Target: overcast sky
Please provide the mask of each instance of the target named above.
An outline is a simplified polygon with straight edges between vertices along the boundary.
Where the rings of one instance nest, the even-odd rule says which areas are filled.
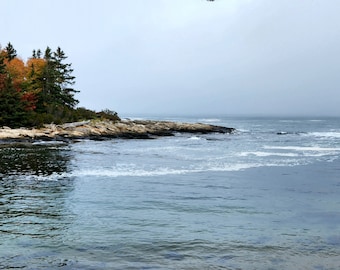
[[[75,88],[81,91],[76,97],[82,106],[95,110],[108,109],[115,110],[122,116],[151,114],[168,115],[214,115],[309,115],[318,116],[331,115],[340,116],[340,0],[216,0],[212,2],[201,0],[32,0],[1,0],[0,33],[0,44],[4,47],[9,41],[13,44],[20,57],[25,60],[32,55],[32,49],[44,49],[49,45],[53,50],[60,46],[69,57],[68,62],[72,64],[76,78]]]

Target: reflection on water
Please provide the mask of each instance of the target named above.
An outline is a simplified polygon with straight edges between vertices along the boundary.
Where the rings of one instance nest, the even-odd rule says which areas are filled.
[[[53,146],[49,147],[38,145],[35,146],[22,144],[14,147],[9,145],[2,146],[0,149],[0,176],[10,175],[27,174],[39,176],[50,175],[54,173],[59,173],[66,172],[70,157],[68,152],[65,148],[61,147]]]
[[[37,256],[42,259],[48,254],[42,255],[47,246],[59,246],[63,240],[63,233],[67,228],[73,219],[73,215],[68,209],[66,201],[67,196],[73,189],[73,183],[71,178],[63,178],[62,174],[68,171],[71,155],[67,148],[62,147],[30,146],[21,145],[17,146],[2,146],[0,149],[0,180],[0,269],[17,268],[26,268],[32,257]],[[30,250],[36,254],[27,257],[27,250]]]

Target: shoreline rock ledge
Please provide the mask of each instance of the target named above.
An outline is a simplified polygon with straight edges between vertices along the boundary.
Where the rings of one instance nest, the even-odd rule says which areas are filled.
[[[63,125],[47,124],[40,128],[25,128],[13,129],[6,127],[0,128],[0,140],[5,141],[27,141],[27,142],[40,140],[47,141],[53,140],[66,142],[79,139],[83,139],[102,140],[114,138],[137,139],[152,139],[163,136],[173,136],[177,133],[207,134],[212,133],[231,133],[236,129],[226,127],[200,123],[188,123],[165,121],[141,120],[123,120],[116,122],[105,120],[92,120],[90,121],[86,121],[62,124]]]

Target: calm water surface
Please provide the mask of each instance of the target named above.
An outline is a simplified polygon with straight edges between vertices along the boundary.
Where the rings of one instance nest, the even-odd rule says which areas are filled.
[[[0,144],[0,269],[217,269],[340,269],[340,119],[310,119],[238,118],[188,119],[180,118],[175,120],[213,123],[237,128],[237,133],[227,135],[215,134],[198,136],[186,135],[148,140],[83,141],[67,145],[44,143],[12,145]]]

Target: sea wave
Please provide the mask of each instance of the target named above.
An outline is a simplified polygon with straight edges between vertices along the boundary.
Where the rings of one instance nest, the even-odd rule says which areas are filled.
[[[312,136],[318,137],[333,138],[340,138],[340,131],[330,131],[328,132],[312,132],[307,134],[307,135]]]
[[[313,122],[323,122],[326,120],[318,119],[311,119],[308,121]]]
[[[280,150],[284,150],[301,151],[313,151],[318,152],[326,151],[330,152],[333,151],[340,151],[340,147],[329,147],[311,146],[264,146],[264,149]]]
[[[267,152],[259,151],[256,151],[252,152],[242,152],[237,155],[242,157],[245,156],[250,156],[252,155],[260,157],[280,156],[285,157],[296,157],[300,156],[296,153],[291,153],[273,152]]]
[[[201,140],[202,138],[197,136],[193,136],[189,138],[187,139],[189,140]]]
[[[251,131],[247,129],[236,129],[236,132],[243,133],[250,133]]]
[[[200,165],[196,167],[192,168],[185,169],[181,168],[170,168],[164,167],[144,169],[143,168],[127,167],[124,169],[117,168],[107,169],[99,169],[80,170],[72,172],[71,175],[77,177],[127,177],[150,177],[170,175],[182,175],[194,173],[198,173],[210,171],[220,172],[227,171],[238,171],[247,169],[257,167],[263,166],[263,164],[255,163],[242,163],[230,164],[227,163],[223,164],[213,164],[206,166]]]
[[[199,119],[198,121],[203,122],[209,122],[207,123],[216,122],[221,122],[221,119],[215,118],[201,118],[203,119]]]
[[[303,164],[303,162],[295,159],[286,159],[279,161],[253,162],[227,163],[216,163],[200,164],[195,167],[187,168],[171,168],[167,167],[149,168],[145,168],[127,167],[124,169],[119,168],[105,169],[104,170],[99,168],[95,169],[83,170],[76,170],[71,173],[70,176],[77,177],[110,177],[114,178],[119,177],[152,177],[172,175],[183,175],[195,173],[210,172],[226,172],[241,171],[253,168],[264,167],[294,166]]]

